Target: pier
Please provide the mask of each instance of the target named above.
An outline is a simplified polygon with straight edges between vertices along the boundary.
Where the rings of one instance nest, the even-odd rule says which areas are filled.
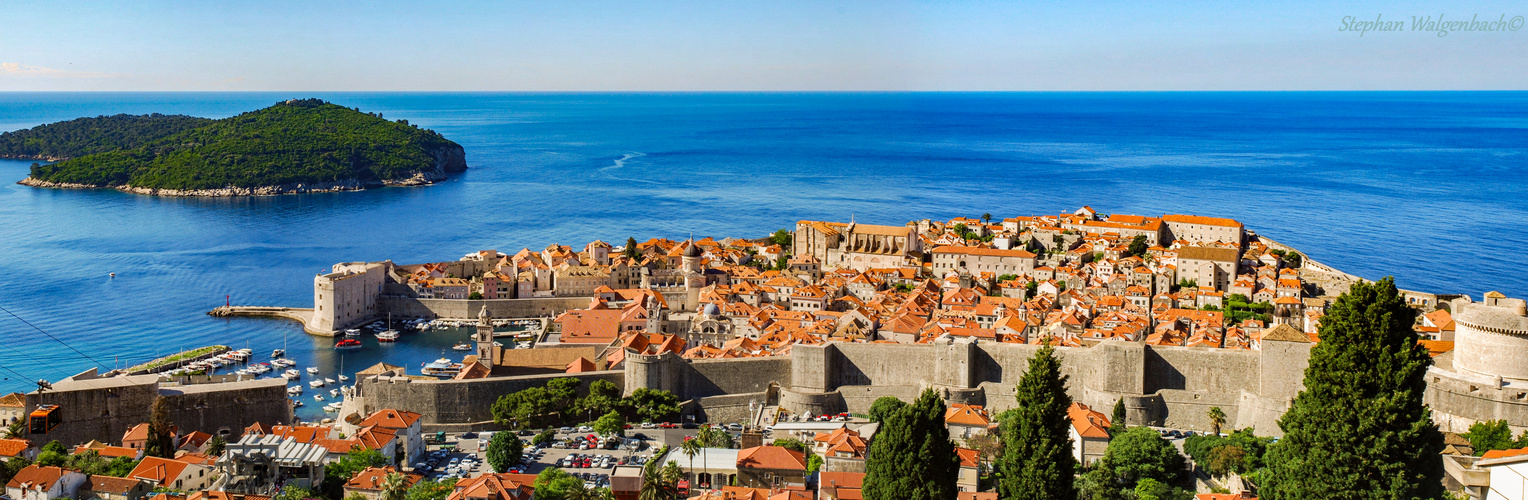
[[[308,308],[270,307],[266,306],[219,306],[206,314],[216,317],[234,317],[238,316],[251,317],[274,317],[290,319],[301,323],[305,325],[311,320],[314,309]]]

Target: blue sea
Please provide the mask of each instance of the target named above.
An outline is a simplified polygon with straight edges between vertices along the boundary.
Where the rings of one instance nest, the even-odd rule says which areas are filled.
[[[290,98],[317,97],[434,129],[465,147],[470,171],[436,186],[274,197],[207,199],[153,198],[108,190],[72,191],[20,187],[31,162],[0,160],[0,306],[16,315],[0,314],[0,393],[29,390],[36,378],[56,379],[94,366],[123,366],[210,343],[253,348],[260,357],[284,345],[303,366],[319,366],[332,377],[341,363],[327,338],[309,337],[292,321],[205,316],[229,296],[234,304],[311,307],[311,279],[335,262],[390,259],[400,263],[449,260],[482,248],[506,252],[600,239],[618,244],[628,237],[763,236],[803,218],[901,224],[913,219],[1054,214],[1089,205],[1102,212],[1152,215],[1184,213],[1234,218],[1329,265],[1372,279],[1393,274],[1403,288],[1443,293],[1528,295],[1528,222],[1528,92],[1378,92],[1170,93],[538,93],[502,94],[372,93],[0,93],[0,132],[84,116],[153,112],[223,118]],[[345,353],[344,370],[351,373],[383,359],[410,366],[433,359],[466,332],[407,335],[401,343]],[[316,418],[311,399],[302,416]]]

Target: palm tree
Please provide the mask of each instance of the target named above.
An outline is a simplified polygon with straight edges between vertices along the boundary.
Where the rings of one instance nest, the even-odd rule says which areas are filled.
[[[673,478],[667,477],[657,465],[656,460],[644,466],[643,471],[643,483],[639,496],[639,500],[678,500],[678,494],[677,481],[672,481]]]
[[[988,213],[985,213],[981,215],[984,222],[990,224],[990,220],[992,219],[992,214]]]
[[[18,421],[9,425],[5,430],[6,438],[17,439],[21,438],[24,430],[24,425],[22,421]]]
[[[691,474],[694,474],[693,461],[694,456],[700,452],[701,448],[700,443],[695,439],[688,438],[683,440],[680,446],[680,451],[689,457],[690,467]]]
[[[568,490],[564,493],[563,500],[602,500],[607,499],[606,490],[597,488],[589,488],[586,483],[579,481],[577,486]]]
[[[1226,423],[1226,415],[1220,407],[1211,407],[1207,413],[1212,425],[1213,433],[1218,436],[1220,434],[1221,428]]]
[[[389,472],[385,477],[379,500],[404,500],[410,485],[407,480],[406,476],[396,472]]]

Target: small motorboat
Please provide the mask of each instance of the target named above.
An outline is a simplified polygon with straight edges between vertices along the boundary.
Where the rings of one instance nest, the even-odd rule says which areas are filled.
[[[292,406],[295,407],[301,407],[305,405],[299,400],[291,400]]]
[[[336,377],[339,381],[344,382],[349,380],[351,379],[347,375],[341,374]]]
[[[285,356],[285,349],[274,349],[271,354],[271,358],[279,358]]]
[[[325,398],[321,395],[315,394],[313,398],[317,401],[325,401]]]
[[[339,350],[354,350],[362,348],[362,344],[359,340],[347,338],[340,341],[334,345],[334,349]]]
[[[318,374],[319,370],[317,367],[308,367],[307,369],[306,367],[306,372],[311,375],[315,375]]]
[[[331,397],[339,397],[339,390],[337,389],[331,389],[330,388],[329,393]]]
[[[329,378],[324,378],[323,381],[327,384],[332,384],[336,383],[335,379]]]
[[[291,380],[295,380],[300,378],[301,374],[296,370],[292,369],[288,369],[282,375],[284,379]]]
[[[290,394],[301,394],[303,391],[300,385],[295,385],[293,386],[288,386],[286,391]]]
[[[452,347],[452,350],[457,351],[470,351],[474,348],[469,342],[464,341],[456,344]]]
[[[352,337],[360,335],[361,331],[360,329],[347,329],[343,332],[346,337]]]
[[[312,388],[319,388],[324,386],[324,381],[321,379],[317,379],[309,382],[308,385]]]

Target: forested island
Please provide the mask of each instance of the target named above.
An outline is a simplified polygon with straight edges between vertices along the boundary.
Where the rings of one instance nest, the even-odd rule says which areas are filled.
[[[61,188],[112,188],[134,193],[175,196],[234,196],[358,190],[371,187],[431,184],[466,169],[463,147],[434,131],[316,99],[287,100],[266,108],[216,120],[179,115],[119,115],[77,119],[0,134],[0,157],[46,160],[57,163],[32,165],[29,176],[18,183],[31,186]]]

